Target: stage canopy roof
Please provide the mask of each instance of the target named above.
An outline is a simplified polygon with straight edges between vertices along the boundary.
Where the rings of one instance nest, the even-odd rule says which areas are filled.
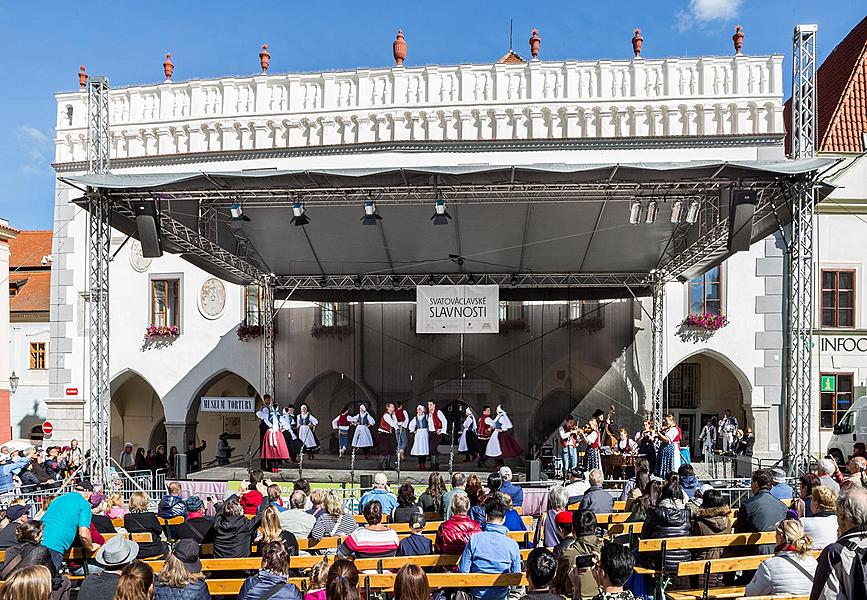
[[[750,237],[755,242],[790,223],[790,201],[803,185],[816,185],[817,202],[831,190],[819,178],[836,160],[820,158],[808,160],[607,164],[539,164],[503,167],[484,165],[400,169],[396,168],[293,170],[264,169],[218,172],[60,176],[61,180],[86,192],[80,203],[92,199],[110,203],[112,226],[136,237],[135,205],[145,200],[158,200],[164,250],[179,253],[205,270],[235,283],[274,280],[279,289],[309,290],[302,296],[336,290],[406,290],[422,283],[495,283],[516,288],[608,288],[613,295],[647,287],[653,274],[674,278],[693,277],[728,256],[729,210],[723,190],[730,188],[754,189],[759,197]],[[371,226],[361,224],[365,202],[372,200],[381,219]],[[443,199],[451,219],[446,225],[434,225],[435,200]],[[290,222],[295,202],[301,204],[310,223],[299,227]],[[629,223],[634,201],[641,202],[641,222]],[[694,224],[685,220],[690,205],[700,209]],[[653,201],[658,209],[654,222],[646,222],[648,207]],[[672,211],[677,202],[683,210],[679,222],[672,223]],[[231,208],[239,203],[245,218],[232,218]]]

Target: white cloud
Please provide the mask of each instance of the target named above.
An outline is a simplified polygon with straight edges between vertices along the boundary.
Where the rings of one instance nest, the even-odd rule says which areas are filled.
[[[678,30],[684,31],[696,25],[703,26],[715,21],[726,21],[736,17],[744,0],[690,0],[689,5],[685,10],[679,11],[676,15]]]
[[[20,126],[17,131],[17,139],[23,162],[19,167],[19,172],[28,175],[42,174],[48,170],[53,144],[47,135],[39,129],[28,126]]]

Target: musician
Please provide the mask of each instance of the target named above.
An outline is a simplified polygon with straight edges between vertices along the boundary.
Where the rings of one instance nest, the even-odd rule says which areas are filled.
[[[315,428],[319,421],[309,412],[309,408],[306,403],[302,403],[300,407],[300,413],[296,418],[296,424],[298,427],[298,437],[301,442],[301,451],[305,451],[309,459],[314,459],[314,453],[318,451],[320,446],[317,436],[315,434]]]
[[[443,412],[437,408],[434,400],[429,400],[427,403],[429,450],[431,461],[431,469],[439,470],[439,456],[438,449],[443,435],[445,435],[447,430],[447,421]]]
[[[428,418],[423,406],[419,404],[416,415],[409,423],[408,431],[414,434],[413,446],[410,451],[410,454],[417,457],[419,469],[425,471],[425,465],[429,451],[429,443]]]
[[[657,438],[660,443],[657,453],[656,468],[655,476],[665,479],[669,473],[677,471],[680,465],[680,442],[682,434],[680,429],[676,425],[673,415],[669,414],[664,416],[663,422],[661,430],[656,433]]]
[[[621,428],[619,431],[618,439],[615,445],[612,449],[614,453],[622,455],[633,455],[637,453],[638,449],[638,445],[635,441],[631,439],[628,432],[625,428]]]
[[[378,450],[380,455],[378,469],[384,470],[392,457],[396,456],[397,450],[397,445],[396,432],[398,427],[398,423],[395,414],[395,407],[393,403],[386,403],[386,409],[381,418],[378,426],[377,433]]]
[[[656,437],[654,432],[653,423],[648,419],[643,422],[643,429],[636,434],[635,438],[638,448],[638,455],[646,458],[649,464],[649,472],[653,473],[656,463]]]
[[[519,457],[524,452],[514,439],[510,431],[514,427],[504,408],[499,404],[496,409],[497,415],[492,421],[489,416],[493,432],[486,448],[486,454],[488,457],[495,458],[495,463],[498,468],[504,466],[504,459]]]
[[[585,471],[596,469],[602,470],[601,455],[600,423],[604,418],[604,412],[598,409],[594,413],[585,430],[579,433],[579,437],[586,443],[587,447],[585,457]]]
[[[358,415],[349,417],[349,421],[356,426],[352,441],[352,446],[362,451],[366,459],[370,459],[370,450],[373,446],[373,439],[370,430],[376,423],[373,418],[368,412],[365,405],[361,404],[359,407],[359,411]]]
[[[478,453],[477,428],[477,423],[476,418],[471,408],[467,407],[465,413],[466,417],[462,425],[462,431],[457,450],[465,455],[465,462],[469,462],[473,461]]]
[[[732,411],[729,409],[724,410],[724,416],[719,423],[719,431],[722,442],[722,451],[725,452],[733,451],[732,445],[733,445],[735,434],[739,427],[738,419],[732,415]]]
[[[479,448],[479,457],[477,463],[477,467],[485,467],[487,462],[487,457],[486,452],[488,443],[493,432],[493,422],[491,418],[491,410],[490,406],[485,405],[479,418],[477,435]]]
[[[400,459],[403,459],[408,442],[408,434],[407,430],[409,421],[409,416],[408,411],[405,410],[402,402],[398,401],[395,406],[395,416],[397,423],[396,439],[397,447]]]
[[[717,430],[712,421],[709,417],[705,422],[704,426],[699,436],[699,440],[701,443],[701,452],[706,462],[710,459],[713,458],[716,446],[717,434]]]
[[[576,419],[570,414],[559,428],[558,433],[562,451],[563,473],[565,474],[578,465],[577,444],[578,446],[578,427]]]
[[[351,424],[349,417],[349,407],[344,407],[340,414],[332,421],[332,428],[338,432],[339,448],[339,457],[342,458],[349,447],[349,432]]]

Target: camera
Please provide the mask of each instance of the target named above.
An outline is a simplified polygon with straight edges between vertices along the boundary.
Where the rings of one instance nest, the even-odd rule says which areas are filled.
[[[576,556],[575,563],[576,568],[581,569],[585,569],[593,567],[594,563],[594,554],[585,554]]]

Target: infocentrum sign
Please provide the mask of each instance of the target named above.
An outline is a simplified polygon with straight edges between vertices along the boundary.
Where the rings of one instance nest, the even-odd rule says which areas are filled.
[[[446,285],[442,286],[418,286],[416,305],[416,332],[421,334],[442,333],[498,333],[499,323],[499,287],[495,285]]]

